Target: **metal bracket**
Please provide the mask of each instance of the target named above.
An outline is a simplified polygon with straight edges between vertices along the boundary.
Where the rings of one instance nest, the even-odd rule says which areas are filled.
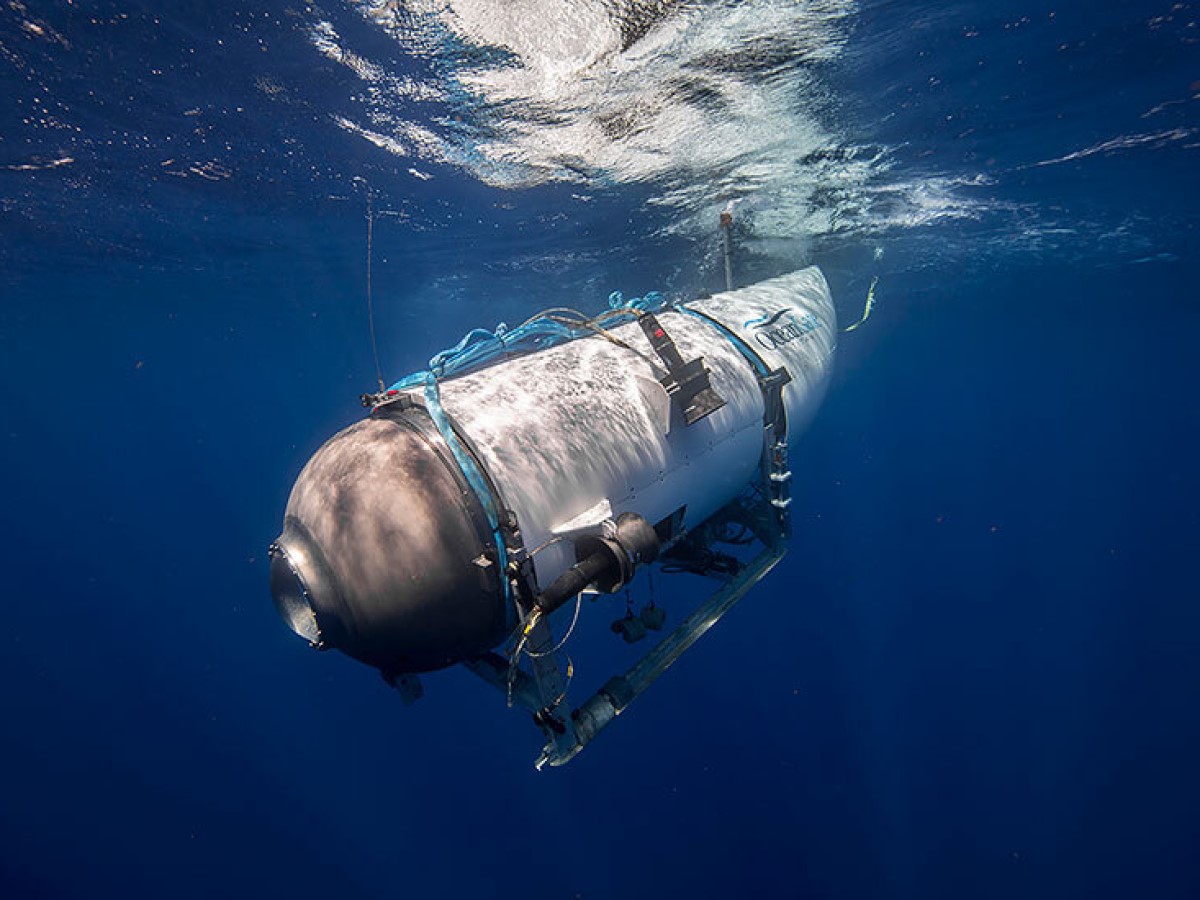
[[[667,369],[667,376],[659,381],[667,392],[673,404],[679,408],[687,427],[725,406],[726,401],[712,388],[707,368],[701,356],[685,363],[673,340],[666,332],[653,314],[647,313],[639,317],[638,322],[653,349]]]
[[[364,393],[360,395],[360,401],[362,406],[369,409],[373,412],[382,407],[398,404],[398,409],[410,408],[417,405],[407,393],[394,388],[390,388],[374,393]]]
[[[781,546],[766,548],[736,575],[731,578],[673,631],[624,674],[611,679],[572,714],[577,740],[568,753],[554,752],[557,748],[547,745],[537,763],[539,769],[545,765],[560,766],[570,761],[652,684],[777,564],[787,551]]]
[[[547,617],[537,616],[527,634],[527,645],[529,649],[538,706],[534,713],[534,722],[540,726],[548,739],[542,756],[573,755],[577,739],[567,700],[568,679],[564,676],[557,659],[558,653],[553,651],[554,643]]]
[[[654,648],[622,675],[615,676],[575,710],[568,714],[567,685],[555,653],[547,653],[553,646],[553,636],[545,618],[538,617],[526,640],[531,649],[532,675],[492,652],[464,662],[468,669],[532,713],[547,741],[534,766],[540,770],[548,765],[556,767],[568,763],[676,661],[777,564],[787,551],[778,534],[778,517],[765,512],[745,519],[765,549],[728,579]]]
[[[467,669],[506,695],[510,701],[532,713],[534,721],[543,731],[547,739],[543,758],[573,757],[578,741],[566,699],[568,683],[557,661],[557,653],[551,653],[553,637],[545,617],[538,616],[526,636],[533,670],[533,675],[495,653],[488,653],[462,662]],[[541,768],[544,762],[540,759],[536,767]]]
[[[779,368],[758,379],[764,400],[764,442],[762,462],[763,488],[769,504],[775,510],[781,536],[786,539],[790,534],[790,516],[788,509],[791,503],[790,481],[792,477],[788,457],[786,410],[783,403],[782,388],[792,380],[790,373],[784,368]]]

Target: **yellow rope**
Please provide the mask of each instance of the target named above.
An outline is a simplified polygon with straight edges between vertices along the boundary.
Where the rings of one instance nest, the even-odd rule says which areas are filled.
[[[843,329],[843,333],[847,333],[856,329],[867,321],[875,305],[875,290],[878,280],[878,276],[874,276],[870,284],[867,294],[865,306],[862,316],[858,321]]]

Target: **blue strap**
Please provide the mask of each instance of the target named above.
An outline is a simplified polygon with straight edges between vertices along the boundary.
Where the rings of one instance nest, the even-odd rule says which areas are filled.
[[[393,390],[412,389],[424,383],[427,371],[440,379],[480,369],[509,355],[532,352],[594,334],[594,329],[582,323],[577,327],[549,316],[539,316],[517,328],[509,329],[502,323],[493,331],[473,328],[455,345],[434,355],[429,362],[427,370],[410,375],[391,386]],[[653,291],[642,297],[633,297],[626,301],[620,292],[613,292],[608,299],[610,313],[606,314],[604,325],[608,327],[635,319],[638,313],[657,310],[666,306],[661,293]]]
[[[507,571],[508,561],[507,548],[500,527],[499,517],[492,494],[487,482],[471,454],[462,444],[441,404],[438,381],[432,372],[427,372],[424,381],[424,396],[426,409],[452,453],[461,471],[483,508],[495,541],[502,588],[506,606],[510,619],[515,619],[514,603]]]
[[[674,310],[697,319],[713,327],[725,337],[741,354],[751,365],[760,378],[764,378],[769,375],[770,371],[766,364],[758,355],[743,339],[720,322],[703,313],[692,309],[682,303],[678,302],[673,305]]]
[[[508,549],[504,540],[495,498],[487,480],[472,455],[463,444],[440,402],[439,379],[482,368],[509,354],[532,352],[595,333],[589,327],[576,327],[546,316],[540,316],[511,331],[502,323],[490,332],[485,329],[472,329],[454,346],[436,354],[430,359],[428,369],[413,373],[392,384],[391,391],[422,389],[427,411],[450,450],[460,470],[483,508],[496,545],[502,587],[510,623],[515,622],[515,604],[508,576]],[[657,291],[625,300],[620,292],[613,292],[608,299],[609,309],[623,315],[607,315],[605,325],[609,326],[625,319],[633,320],[637,313],[662,308],[666,303]]]

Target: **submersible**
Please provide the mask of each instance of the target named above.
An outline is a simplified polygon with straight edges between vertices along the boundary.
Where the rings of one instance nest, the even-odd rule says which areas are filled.
[[[835,314],[826,280],[815,266],[757,284],[685,302],[615,300],[604,314],[590,318],[565,310],[548,310],[514,331],[472,332],[457,347],[436,356],[427,369],[363,400],[371,409],[363,420],[328,439],[301,471],[287,504],[282,532],[271,548],[271,590],[280,613],[293,630],[319,649],[336,649],[377,669],[410,699],[420,695],[419,674],[461,663],[530,710],[548,740],[538,765],[567,762],[771,568],[784,552],[792,478],[787,455],[824,395],[836,342]],[[550,615],[585,591],[616,592],[647,566],[713,576],[719,588],[631,669],[612,678],[584,704],[571,708]],[[659,612],[630,621],[623,636],[629,641],[664,623]],[[752,537],[762,549],[753,560],[718,551],[722,542],[744,546]]]

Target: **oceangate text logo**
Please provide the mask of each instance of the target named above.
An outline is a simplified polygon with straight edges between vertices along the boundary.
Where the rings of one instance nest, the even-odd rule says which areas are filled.
[[[807,312],[800,315],[797,320],[793,310],[783,309],[746,322],[744,326],[753,332],[754,339],[763,349],[776,350],[796,340],[801,339],[820,327],[820,321],[812,314]]]

